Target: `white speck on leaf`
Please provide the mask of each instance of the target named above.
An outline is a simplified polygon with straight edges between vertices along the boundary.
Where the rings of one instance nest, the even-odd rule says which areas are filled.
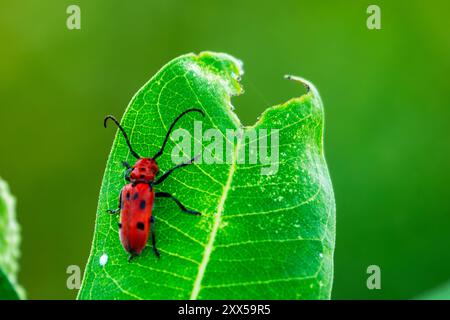
[[[108,255],[105,253],[100,257],[99,262],[101,266],[107,265],[106,264],[108,260]]]

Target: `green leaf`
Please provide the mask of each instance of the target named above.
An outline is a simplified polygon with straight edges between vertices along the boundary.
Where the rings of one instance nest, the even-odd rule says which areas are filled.
[[[118,217],[107,214],[106,209],[116,209],[120,190],[124,185],[122,161],[134,162],[122,136],[116,136],[107,164],[100,193],[93,244],[79,295],[81,299],[330,299],[333,274],[333,258],[335,231],[335,207],[333,191],[324,156],[322,142],[324,114],[319,94],[311,84],[299,78],[293,78],[310,88],[307,94],[266,110],[254,127],[244,127],[246,134],[252,129],[268,129],[272,138],[272,129],[279,129],[280,158],[276,174],[262,176],[262,164],[237,163],[238,158],[248,151],[249,139],[234,139],[227,164],[195,164],[178,170],[157,189],[175,194],[188,208],[203,212],[201,217],[184,214],[168,199],[157,199],[153,212],[156,219],[157,244],[162,257],[157,260],[150,246],[138,257],[127,263],[127,255],[120,245],[117,225]],[[198,55],[188,54],[172,60],[138,91],[128,106],[121,123],[129,134],[134,148],[140,155],[151,156],[158,150],[169,126],[175,117],[188,108],[196,107],[206,111],[205,119],[193,112],[182,119],[176,126],[193,133],[195,120],[202,120],[203,129],[216,128],[226,138],[226,130],[242,128],[241,123],[232,110],[231,97],[242,92],[238,79],[242,73],[241,63],[229,55],[205,52]],[[162,173],[172,167],[171,152],[175,144],[170,141],[164,155],[158,160]],[[210,143],[203,141],[203,152]]]
[[[11,194],[8,186],[6,182],[0,178],[0,299],[10,299],[18,296],[16,291],[23,293],[21,288],[17,285],[18,260],[20,253],[19,247],[20,243],[20,229],[15,216],[15,199]]]
[[[447,283],[432,290],[416,298],[418,300],[450,300],[450,282]]]
[[[0,269],[0,300],[18,300],[19,296],[14,286],[4,272]]]

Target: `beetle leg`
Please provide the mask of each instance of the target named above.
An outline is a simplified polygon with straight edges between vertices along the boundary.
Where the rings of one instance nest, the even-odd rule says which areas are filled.
[[[155,181],[151,184],[153,185],[157,185],[161,183],[175,170],[179,168],[181,168],[194,163],[194,161],[200,156],[198,155],[193,158],[183,163],[179,164],[174,167],[170,169],[166,172],[160,177]]]
[[[128,257],[128,262],[132,262],[131,261],[136,255],[132,253],[130,253]]]
[[[174,201],[183,212],[190,214],[197,215],[201,215],[201,213],[196,211],[187,209],[179,200],[170,194],[166,192],[156,192],[155,195],[156,198],[169,198]]]
[[[133,168],[127,163],[129,162],[124,161],[123,160],[122,165],[128,169],[129,169]]]
[[[133,169],[132,167],[127,167],[127,169],[124,174],[124,179],[129,182],[130,180],[130,174]]]
[[[155,217],[151,216],[150,221],[151,234],[152,242],[152,247],[155,254],[159,259],[160,255],[160,254],[156,246],[156,240],[154,224],[154,218]]]
[[[119,205],[117,209],[111,210],[112,209],[105,210],[109,213],[112,214],[116,214],[120,213],[122,205],[122,193],[120,193],[119,201]]]

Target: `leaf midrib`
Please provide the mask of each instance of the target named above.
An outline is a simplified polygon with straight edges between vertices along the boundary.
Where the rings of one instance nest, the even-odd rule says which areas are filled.
[[[236,168],[237,158],[237,154],[239,150],[241,143],[243,134],[238,138],[233,151],[232,157],[232,161],[226,183],[223,189],[222,195],[219,202],[217,212],[214,217],[214,224],[210,234],[210,237],[204,251],[203,257],[201,262],[199,268],[196,278],[194,282],[193,289],[189,300],[196,300],[201,290],[202,281],[204,277],[209,260],[213,249],[214,243],[222,218],[222,214],[224,209],[224,205],[228,195],[234,175]]]

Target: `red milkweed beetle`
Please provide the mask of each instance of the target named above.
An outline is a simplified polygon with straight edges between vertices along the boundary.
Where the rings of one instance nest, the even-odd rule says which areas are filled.
[[[183,212],[195,215],[202,215],[199,212],[187,209],[177,198],[166,192],[154,192],[154,187],[162,182],[175,170],[193,163],[195,157],[183,163],[177,165],[160,176],[156,179],[159,174],[159,167],[155,159],[162,155],[170,134],[177,122],[185,115],[190,112],[197,112],[205,116],[204,112],[198,109],[191,108],[181,113],[172,123],[166,135],[160,150],[151,158],[144,158],[139,156],[133,149],[127,134],[118,121],[111,115],[104,118],[104,127],[107,128],[107,121],[110,119],[116,124],[123,135],[131,153],[137,160],[133,167],[124,161],[123,165],[127,168],[125,172],[125,180],[129,182],[121,189],[119,200],[119,207],[114,210],[106,210],[112,214],[120,214],[119,230],[121,243],[125,251],[129,253],[129,261],[134,257],[141,254],[147,243],[149,232],[151,233],[152,245],[155,254],[158,258],[161,255],[156,247],[156,243],[154,225],[155,220],[152,213],[155,198],[168,198],[173,200]]]

